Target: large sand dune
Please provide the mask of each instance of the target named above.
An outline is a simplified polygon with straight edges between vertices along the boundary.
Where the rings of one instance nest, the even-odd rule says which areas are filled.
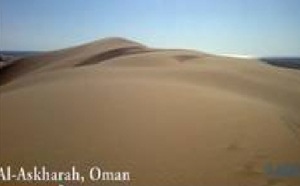
[[[216,56],[190,50],[168,50],[152,49],[137,43],[119,38],[111,38],[80,46],[21,59],[1,71],[0,129],[0,165],[7,165],[31,167],[35,165],[47,165],[55,170],[69,169],[73,165],[84,171],[90,166],[98,165],[108,170],[130,171],[132,176],[130,183],[103,182],[89,183],[93,185],[137,185],[142,186],[151,185],[173,186],[194,185],[217,186],[259,186],[300,185],[300,177],[272,177],[264,172],[265,164],[279,165],[300,164],[300,71],[270,66],[253,59],[241,59]]]

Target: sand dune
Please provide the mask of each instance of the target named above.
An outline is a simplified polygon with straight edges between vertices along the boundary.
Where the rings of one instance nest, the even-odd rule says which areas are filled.
[[[22,165],[29,168],[35,165],[48,165],[54,169],[65,170],[75,165],[84,172],[89,166],[98,165],[109,170],[130,171],[132,176],[130,183],[117,183],[117,185],[195,185],[250,186],[300,185],[300,177],[272,177],[264,172],[264,166],[269,163],[273,165],[300,164],[300,71],[271,66],[254,59],[241,59],[211,55],[195,51],[181,50],[152,49],[137,43],[119,38],[110,38],[80,46],[21,59],[0,72],[1,85],[0,122],[0,165]],[[86,183],[85,184],[88,185],[116,185],[115,182]]]

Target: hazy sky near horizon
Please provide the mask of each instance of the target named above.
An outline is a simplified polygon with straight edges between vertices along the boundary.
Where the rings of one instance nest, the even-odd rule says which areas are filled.
[[[220,54],[234,54],[258,56],[300,56],[300,0],[294,0],[106,0],[0,0],[0,50],[53,50],[80,44],[102,38],[116,36],[123,37],[137,41],[152,47],[173,48],[185,48]]]

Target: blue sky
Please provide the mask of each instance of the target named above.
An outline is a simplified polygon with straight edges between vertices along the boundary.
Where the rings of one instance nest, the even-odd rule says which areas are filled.
[[[174,48],[186,48],[219,54],[223,53],[258,56],[300,56],[300,0],[294,0],[105,0],[0,0],[1,29],[0,36],[0,50],[53,50],[71,46],[107,37],[116,36],[123,37],[137,41],[153,47]]]

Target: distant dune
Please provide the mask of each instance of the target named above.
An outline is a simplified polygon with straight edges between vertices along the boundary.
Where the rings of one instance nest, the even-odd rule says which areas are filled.
[[[0,164],[4,165],[32,167],[34,165],[47,165],[55,170],[67,170],[73,165],[84,171],[90,166],[98,165],[108,170],[130,171],[132,178],[131,183],[100,182],[88,183],[84,185],[134,185],[145,186],[149,185],[173,186],[194,185],[217,186],[273,186],[286,185],[293,186],[300,185],[300,178],[293,176],[272,177],[265,172],[265,164],[271,164],[275,166],[300,164],[300,70],[281,68],[263,63],[258,59],[243,59],[211,55],[197,51],[181,50],[154,49],[135,42],[120,38],[109,38],[79,46],[18,59],[11,65],[1,69],[0,78],[0,134]]]
[[[287,58],[286,56],[285,58],[281,57],[273,58],[275,57],[271,58],[261,58],[260,60],[265,62],[269,64],[281,67],[295,69],[300,69],[300,57],[291,57]]]

